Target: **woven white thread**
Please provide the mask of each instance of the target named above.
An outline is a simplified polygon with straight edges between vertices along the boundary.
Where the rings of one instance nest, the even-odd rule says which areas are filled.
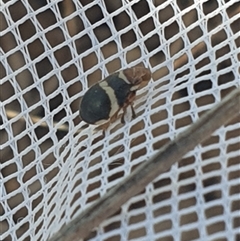
[[[7,1],[1,5],[1,80],[0,170],[0,240],[46,240],[132,172],[135,167],[153,156],[156,151],[198,119],[203,112],[209,110],[233,89],[240,86],[239,65],[239,5],[235,0],[223,1],[141,1],[75,1],[69,2],[58,0],[46,3],[22,1]],[[176,165],[145,187],[144,192],[132,198],[124,204],[119,212],[102,223],[92,233],[91,240],[240,240],[239,221],[240,126],[239,121],[235,119],[215,132],[208,140],[191,151]],[[79,101],[89,86],[116,71],[143,63],[153,74],[149,83],[138,91],[134,104],[137,117],[131,121],[131,113],[127,114],[126,125],[121,125],[120,118],[109,126],[104,138],[100,132],[80,121],[78,114]]]

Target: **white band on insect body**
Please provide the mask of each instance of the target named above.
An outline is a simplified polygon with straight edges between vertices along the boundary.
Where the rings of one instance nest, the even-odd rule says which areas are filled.
[[[112,116],[119,110],[120,106],[118,105],[118,101],[115,94],[113,89],[110,87],[106,81],[104,81],[100,83],[99,84],[109,97],[111,104],[111,109],[109,114],[110,118]]]
[[[119,71],[118,78],[119,78],[123,80],[128,84],[132,84],[127,78],[125,74],[124,75],[123,71]]]
[[[139,89],[139,85],[133,85],[130,89],[131,91],[135,91]]]

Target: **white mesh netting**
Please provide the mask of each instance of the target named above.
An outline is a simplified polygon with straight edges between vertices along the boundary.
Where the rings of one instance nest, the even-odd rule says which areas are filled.
[[[141,0],[101,0],[11,1],[1,1],[0,25],[1,31],[1,59],[0,68],[1,82],[0,185],[0,240],[47,240],[104,194],[127,176],[141,163],[146,161],[161,147],[196,120],[206,111],[210,109],[232,90],[240,86],[239,70],[240,24],[240,3],[236,0],[187,1]],[[130,199],[119,211],[103,222],[89,235],[88,240],[167,240],[240,240],[240,126],[239,117],[219,129],[206,141],[187,154],[179,163],[147,185],[142,193]],[[133,120],[127,115],[126,125],[121,124],[120,119],[111,124],[104,137],[101,132],[94,131],[78,118],[79,101],[89,86],[114,72],[142,63],[152,71],[152,80],[139,90],[134,104],[137,117]]]

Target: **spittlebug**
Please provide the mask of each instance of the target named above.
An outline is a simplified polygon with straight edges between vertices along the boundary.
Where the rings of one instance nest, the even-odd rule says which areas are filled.
[[[99,125],[101,129],[107,129],[110,123],[116,120],[119,112],[122,108],[123,114],[121,120],[122,123],[124,123],[124,117],[127,108],[130,104],[132,111],[132,117],[135,118],[135,113],[133,107],[133,101],[136,95],[136,92],[143,81],[149,81],[151,77],[151,73],[149,69],[142,67],[133,67],[115,73],[102,80],[90,87],[84,95],[81,101],[80,105],[80,109],[79,113],[82,120],[89,124]]]

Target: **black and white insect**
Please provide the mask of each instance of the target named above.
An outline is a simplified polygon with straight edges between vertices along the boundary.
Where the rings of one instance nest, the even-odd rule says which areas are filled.
[[[131,106],[132,113],[132,117],[135,118],[135,113],[133,107],[133,102],[140,85],[143,81],[149,81],[151,78],[151,73],[149,69],[142,67],[133,67],[115,73],[102,80],[90,87],[84,95],[81,101],[80,106],[80,116],[83,121],[89,124],[97,125],[101,126],[101,129],[107,129],[111,122],[116,120],[119,112],[122,108],[123,114],[121,120],[122,123],[124,123],[124,116],[126,112],[127,107]]]

